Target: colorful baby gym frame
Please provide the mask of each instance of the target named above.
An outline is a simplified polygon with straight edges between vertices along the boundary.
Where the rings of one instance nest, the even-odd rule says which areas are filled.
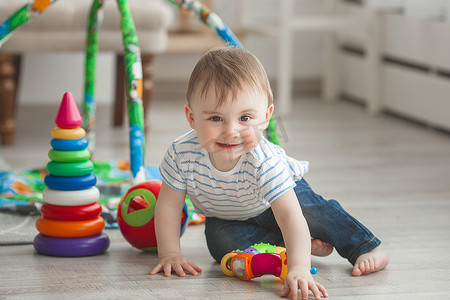
[[[145,154],[144,117],[142,98],[142,68],[139,45],[134,22],[128,4],[128,0],[116,0],[121,16],[121,27],[124,51],[126,76],[126,90],[128,111],[129,129],[130,167],[134,184],[146,181],[144,160]],[[86,31],[88,32],[85,51],[85,67],[83,113],[83,127],[86,131],[91,150],[95,145],[94,135],[95,117],[95,77],[96,57],[98,50],[98,33],[101,26],[103,0],[93,0]],[[198,0],[167,0],[172,4],[188,14],[197,18],[215,32],[227,44],[240,48],[243,46],[221,18]],[[58,0],[33,0],[28,3],[9,16],[7,20],[0,24],[0,47],[12,34],[17,29],[27,22],[39,16],[50,6]],[[269,140],[278,145],[279,141],[273,119],[271,119],[266,133]]]

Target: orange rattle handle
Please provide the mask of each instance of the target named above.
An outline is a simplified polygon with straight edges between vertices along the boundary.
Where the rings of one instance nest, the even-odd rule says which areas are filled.
[[[249,280],[255,277],[252,272],[251,265],[252,258],[256,255],[253,254],[243,253],[239,253],[232,258],[231,263],[231,269],[234,274],[239,278],[242,280]]]

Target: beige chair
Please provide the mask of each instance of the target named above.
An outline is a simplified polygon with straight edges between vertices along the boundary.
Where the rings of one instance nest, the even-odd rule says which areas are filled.
[[[59,0],[53,4],[39,16],[16,30],[0,49],[0,130],[2,145],[12,145],[16,126],[14,118],[21,57],[23,54],[41,52],[77,52],[84,51],[87,31],[87,22],[92,0]],[[139,40],[143,69],[143,95],[144,111],[148,106],[151,98],[153,88],[152,79],[152,63],[154,56],[166,50],[168,38],[168,29],[174,14],[166,0],[129,0],[130,9],[134,19]],[[117,64],[116,75],[116,85],[114,109],[114,125],[122,125],[125,101],[123,51],[122,36],[120,29],[120,15],[115,0],[105,0],[104,8],[104,17],[99,36],[99,51],[107,51],[116,53]],[[24,0],[0,1],[0,25],[12,13],[30,1]]]

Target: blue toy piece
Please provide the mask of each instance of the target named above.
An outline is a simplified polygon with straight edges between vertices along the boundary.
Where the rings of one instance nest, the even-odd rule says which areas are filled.
[[[64,177],[60,176],[48,175],[44,178],[44,182],[47,187],[51,189],[60,190],[68,190],[66,191],[75,190],[80,190],[87,189],[91,187],[96,185],[97,179],[95,175],[91,173],[87,175],[74,177]]]
[[[53,149],[63,151],[76,151],[85,149],[88,145],[88,141],[86,138],[67,140],[57,139],[53,138],[50,143]]]

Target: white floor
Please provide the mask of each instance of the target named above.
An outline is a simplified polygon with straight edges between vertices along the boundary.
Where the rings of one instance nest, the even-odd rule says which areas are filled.
[[[449,299],[450,291],[450,160],[450,134],[436,131],[414,123],[386,115],[371,116],[360,106],[344,101],[328,104],[312,97],[296,99],[291,115],[277,118],[282,142],[288,154],[298,159],[310,161],[310,171],[306,178],[315,190],[327,198],[334,197],[350,212],[372,230],[383,242],[382,247],[390,254],[391,262],[387,269],[377,273],[357,278],[350,276],[351,266],[335,253],[325,258],[312,257],[312,264],[318,268],[317,281],[325,285],[332,299]],[[78,258],[54,258],[35,254],[32,245],[0,247],[0,299],[202,299],[278,299],[282,284],[270,275],[251,282],[225,277],[209,255],[203,235],[203,225],[189,227],[182,239],[183,253],[199,264],[204,270],[200,276],[183,278],[147,275],[157,260],[156,254],[141,253],[126,243],[118,230],[108,230],[112,243],[106,255]],[[43,166],[48,162],[47,153],[50,148],[50,132],[58,105],[52,107],[20,107],[18,114],[19,125],[14,148],[0,148],[0,166],[16,169]],[[156,95],[150,116],[151,131],[148,136],[147,159],[149,164],[158,164],[170,142],[188,129],[183,113],[183,94],[175,92]],[[111,129],[109,125],[111,112],[109,107],[99,107],[95,159],[128,159],[128,139],[127,128]]]

